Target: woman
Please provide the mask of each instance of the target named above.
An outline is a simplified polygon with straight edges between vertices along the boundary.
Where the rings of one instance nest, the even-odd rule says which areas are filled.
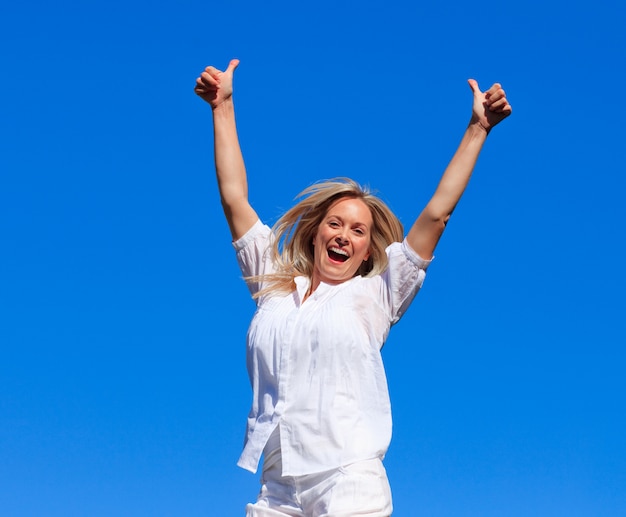
[[[258,306],[248,333],[248,369],[253,390],[253,402],[248,421],[246,443],[238,464],[255,473],[263,453],[262,487],[256,503],[247,505],[247,517],[282,516],[389,516],[392,510],[391,495],[382,461],[391,437],[391,415],[386,379],[380,352],[391,326],[399,320],[421,286],[435,247],[469,180],[480,151],[490,130],[511,113],[511,108],[499,83],[482,93],[475,80],[468,80],[474,99],[471,121],[435,192],[404,239],[402,225],[384,203],[347,178],[316,184],[302,192],[300,202],[280,219],[273,230],[262,224],[248,201],[246,173],[236,131],[232,82],[239,60],[232,60],[224,72],[208,66],[197,80],[195,92],[212,106],[216,171],[221,200],[242,271]]]

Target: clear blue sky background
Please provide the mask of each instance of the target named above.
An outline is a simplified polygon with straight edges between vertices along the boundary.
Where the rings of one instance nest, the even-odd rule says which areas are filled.
[[[472,101],[466,78],[474,76],[482,87],[501,81],[515,112],[490,136],[467,193],[453,217],[422,290],[408,314],[392,332],[384,351],[394,411],[394,438],[386,461],[398,517],[626,516],[626,368],[625,109],[626,16],[619,0],[494,2],[285,2],[36,1],[3,3],[0,12],[0,509],[1,517],[79,517],[242,516],[245,503],[255,498],[259,479],[236,467],[250,396],[244,361],[244,337],[254,306],[239,275],[213,177],[210,109],[193,94],[194,79],[208,63],[224,67],[232,56],[242,59],[235,80],[240,134],[248,168],[252,204],[272,224],[299,191],[317,179],[347,175],[376,189],[408,227],[430,196],[466,125]]]

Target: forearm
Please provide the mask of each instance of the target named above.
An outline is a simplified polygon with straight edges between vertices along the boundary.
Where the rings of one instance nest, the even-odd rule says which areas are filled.
[[[247,181],[245,167],[236,128],[234,106],[232,99],[222,103],[213,110],[214,144],[214,154],[216,174],[222,203],[226,205],[231,205],[243,199],[247,200]]]
[[[487,132],[478,124],[470,123],[465,132],[460,144],[444,172],[435,192],[425,209],[429,217],[447,222],[465,190],[468,184],[480,152],[486,140]]]
[[[449,219],[467,186],[481,150],[486,139],[487,131],[477,123],[471,122],[465,132],[460,144],[444,172],[434,194],[418,218],[407,236],[410,245],[425,259],[430,258],[447,224]]]
[[[246,171],[237,133],[236,127],[234,106],[232,98],[223,102],[213,110],[215,168],[222,206],[234,239],[241,237],[257,219],[256,215],[249,204]]]

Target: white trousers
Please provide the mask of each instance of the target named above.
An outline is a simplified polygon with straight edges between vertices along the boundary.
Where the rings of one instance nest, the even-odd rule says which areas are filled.
[[[391,493],[385,469],[381,460],[377,458],[358,462],[325,472],[301,476],[282,476],[282,465],[280,447],[265,453],[260,492],[256,503],[246,505],[246,517],[351,517],[359,516],[376,517],[390,517],[392,510]]]

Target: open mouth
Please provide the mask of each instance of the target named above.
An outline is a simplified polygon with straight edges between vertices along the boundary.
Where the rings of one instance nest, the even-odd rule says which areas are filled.
[[[348,253],[344,249],[333,247],[328,249],[328,255],[331,260],[337,262],[345,262],[349,257]]]

